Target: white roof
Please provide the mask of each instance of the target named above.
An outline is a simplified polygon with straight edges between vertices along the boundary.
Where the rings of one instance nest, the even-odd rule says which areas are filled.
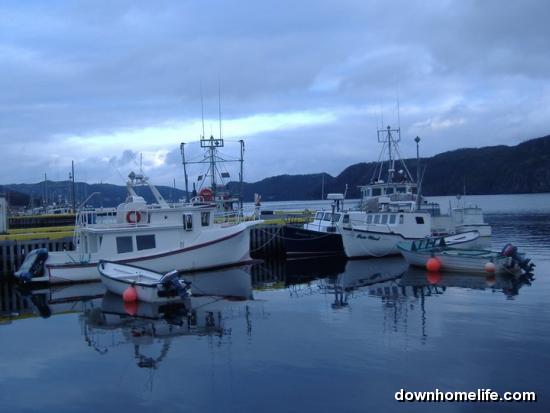
[[[327,200],[342,200],[344,199],[344,195],[341,193],[328,193],[327,196]]]

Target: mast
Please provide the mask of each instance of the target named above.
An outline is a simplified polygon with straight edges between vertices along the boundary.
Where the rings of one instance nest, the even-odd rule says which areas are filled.
[[[216,197],[216,174],[215,155],[214,138],[212,134],[210,138],[211,143],[209,146],[208,150],[210,154],[210,160],[211,182],[211,187],[213,194],[214,200]],[[223,142],[220,138],[219,141]]]
[[[240,172],[239,176],[240,180],[240,209],[242,212],[243,206],[243,179],[244,181],[243,172],[244,152],[244,140],[240,139],[242,140],[239,140],[240,144]]]
[[[71,163],[71,174],[70,174],[72,190],[72,207],[73,213],[76,213],[75,184],[74,165],[74,159]]]
[[[186,198],[186,203],[189,203],[190,199],[189,198],[188,181],[188,177],[186,167],[187,164],[185,158],[185,153],[184,148],[185,144],[183,141],[180,145],[180,149],[182,157],[182,161],[184,169],[184,174]],[[204,122],[203,124],[203,129],[204,127]]]

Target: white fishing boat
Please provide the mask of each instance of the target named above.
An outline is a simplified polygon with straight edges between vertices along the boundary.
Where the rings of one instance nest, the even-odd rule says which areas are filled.
[[[360,186],[361,194],[361,209],[367,212],[376,212],[388,204],[397,209],[413,212],[425,212],[431,215],[431,235],[436,236],[450,235],[477,230],[481,234],[477,242],[479,246],[490,246],[491,226],[485,222],[482,209],[477,206],[466,204],[461,196],[457,196],[457,203],[454,207],[449,203],[449,212],[442,212],[441,207],[438,203],[426,201],[421,192],[422,180],[420,170],[420,160],[417,147],[417,163],[416,182],[399,152],[400,130],[389,127],[378,131],[378,141],[383,144],[380,156],[380,160],[387,150],[388,157],[387,161],[381,162],[374,168],[371,180],[367,185]],[[398,160],[400,169],[395,169]],[[415,139],[418,146],[420,138]]]
[[[165,302],[187,298],[191,293],[190,288],[191,283],[184,280],[180,280],[177,271],[171,271],[165,274],[159,273],[134,266],[126,265],[105,261],[100,261],[98,265],[98,269],[101,279],[107,290],[122,296],[129,287],[134,287],[137,296],[137,300],[148,302]]]
[[[407,240],[422,239],[431,236],[430,221],[430,215],[426,213],[403,211],[390,209],[378,213],[348,212],[341,227],[342,239],[346,255],[350,258],[361,257],[380,257],[399,254],[398,243]]]
[[[169,205],[144,175],[131,173],[127,185],[129,198],[117,207],[116,214],[100,214],[95,211],[81,211],[77,214],[74,241],[77,248],[73,251],[50,252],[44,249],[31,251],[15,275],[20,281],[34,283],[61,283],[99,280],[97,265],[101,259],[123,264],[130,264],[161,273],[176,269],[180,272],[218,268],[250,261],[250,230],[258,221],[241,221],[242,215],[237,214],[232,221],[217,223],[214,219],[216,205],[195,199],[188,203]],[[142,197],[137,195],[133,187],[138,185],[148,185],[156,200],[156,204],[148,205]]]
[[[472,249],[458,248],[446,245],[445,238],[433,239],[399,243],[397,246],[409,265],[427,268],[434,271],[454,271],[478,273],[494,273],[498,274],[507,273],[515,274],[522,271],[531,272],[534,266],[527,258],[517,252],[517,248],[508,243],[501,252],[479,249]]]

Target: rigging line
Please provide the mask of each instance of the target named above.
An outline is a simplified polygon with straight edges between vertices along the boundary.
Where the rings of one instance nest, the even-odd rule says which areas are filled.
[[[412,176],[406,165],[406,164],[403,158],[402,158],[398,148],[397,143],[395,143],[394,148],[398,157],[399,157],[400,161],[404,168],[407,173],[408,177],[411,182],[413,182]]]
[[[399,95],[397,95],[397,107],[398,123],[398,127],[399,131],[401,131],[400,122],[400,106]]]

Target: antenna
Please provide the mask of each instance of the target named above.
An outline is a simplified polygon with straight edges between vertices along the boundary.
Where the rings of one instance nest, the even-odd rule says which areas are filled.
[[[201,102],[201,110],[202,128],[202,136],[203,138],[205,137],[205,133],[204,116],[204,106],[203,97],[202,80],[200,84]]]
[[[221,110],[221,83],[219,78],[218,80],[218,100],[219,118],[219,137],[221,140],[222,136],[222,129]]]
[[[398,128],[400,131],[400,107],[399,94],[397,97],[397,108],[398,124]]]

